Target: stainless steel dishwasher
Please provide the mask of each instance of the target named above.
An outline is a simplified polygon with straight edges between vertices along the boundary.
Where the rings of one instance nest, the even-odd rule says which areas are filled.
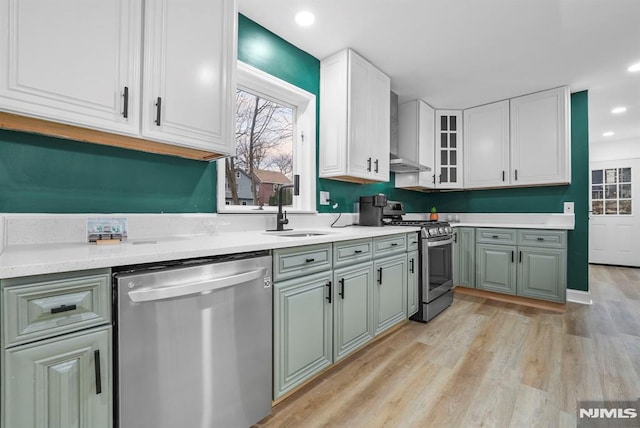
[[[142,265],[122,268],[114,273],[114,306],[116,325],[116,400],[115,418],[120,428],[177,428],[248,427],[269,414],[271,409],[272,355],[272,312],[271,257],[267,252],[254,252],[208,259],[190,260],[157,265]]]

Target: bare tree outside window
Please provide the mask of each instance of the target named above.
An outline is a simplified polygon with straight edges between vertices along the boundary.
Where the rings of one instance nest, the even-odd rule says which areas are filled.
[[[273,190],[277,185],[291,183],[293,171],[293,109],[268,99],[239,89],[236,94],[236,155],[225,162],[225,176],[229,190],[225,196],[230,205],[261,205],[277,203]]]

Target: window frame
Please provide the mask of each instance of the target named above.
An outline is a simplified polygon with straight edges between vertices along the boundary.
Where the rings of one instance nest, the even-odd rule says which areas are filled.
[[[293,138],[293,154],[294,174],[300,174],[300,196],[293,196],[293,206],[287,207],[287,211],[291,213],[316,213],[316,96],[300,88],[262,71],[241,61],[237,61],[237,88],[256,94],[294,108],[295,116]],[[226,205],[226,187],[225,166],[226,158],[217,160],[217,212],[222,214],[227,213],[262,213],[277,212],[277,207],[263,205],[262,209],[254,205]]]

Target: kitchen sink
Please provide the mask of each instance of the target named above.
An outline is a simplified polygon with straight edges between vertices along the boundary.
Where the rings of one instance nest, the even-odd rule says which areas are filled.
[[[279,232],[275,231],[271,232],[265,232],[265,234],[270,235],[274,235],[284,237],[309,237],[327,235],[332,233],[330,232],[319,231],[311,230],[292,230],[288,231],[283,231]]]

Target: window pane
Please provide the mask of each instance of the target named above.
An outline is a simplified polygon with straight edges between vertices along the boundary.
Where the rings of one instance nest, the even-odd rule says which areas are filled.
[[[605,188],[606,193],[605,194],[605,199],[617,199],[617,185],[606,185]]]
[[[592,184],[602,184],[603,182],[603,170],[592,170]]]
[[[294,112],[292,108],[242,90],[237,90],[236,97],[236,156],[226,159],[225,175],[227,191],[225,195],[225,203],[232,205],[277,205],[277,186],[291,183],[293,176],[293,124]],[[287,204],[291,204],[292,197],[283,198]]]
[[[452,148],[456,148],[457,146],[457,134],[453,133],[451,134],[450,135],[450,147]]]
[[[450,116],[450,130],[452,131],[456,131],[457,129],[457,117],[455,116]]]
[[[441,150],[441,165],[448,165],[448,151],[446,150]]]
[[[441,147],[446,148],[448,147],[448,143],[447,138],[448,134],[446,133],[441,133]]]
[[[605,204],[605,214],[608,215],[617,215],[617,201],[606,201]]]
[[[602,215],[603,213],[603,202],[601,201],[593,201],[592,204],[592,210],[593,214],[598,215]]]
[[[630,183],[631,181],[631,168],[620,168],[619,171],[619,182],[624,183]]]
[[[445,131],[448,130],[448,124],[447,122],[448,116],[444,115],[442,116],[441,117],[441,130]]]
[[[450,153],[450,165],[455,166],[457,165],[457,152],[456,150],[452,150]]]
[[[450,182],[455,183],[457,180],[457,168],[453,167],[451,167],[450,170]]]
[[[631,184],[622,184],[618,187],[620,187],[620,193],[619,197],[622,198],[631,198]]]
[[[442,183],[448,183],[448,168],[444,167],[446,168],[441,168],[440,181]]]
[[[605,172],[605,183],[610,184],[618,183],[617,182],[617,169],[607,169]]]
[[[619,203],[619,214],[625,215],[629,215],[632,214],[632,207],[631,200],[620,200]]]
[[[594,200],[599,199],[603,199],[603,186],[599,185],[601,186],[592,186],[592,199]]]

